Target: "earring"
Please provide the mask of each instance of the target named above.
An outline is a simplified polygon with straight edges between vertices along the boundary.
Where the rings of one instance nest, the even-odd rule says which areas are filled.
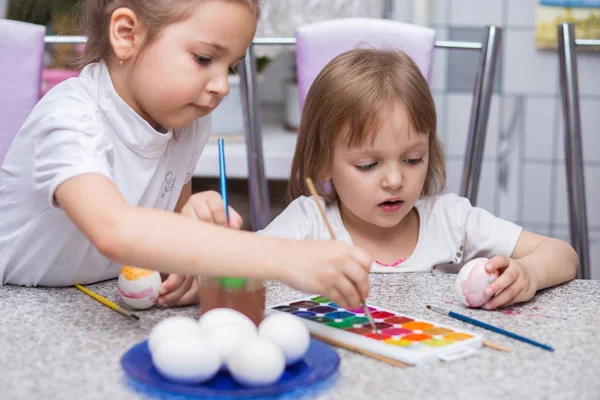
[[[123,59],[120,59],[120,61],[119,65],[123,65],[124,61]]]

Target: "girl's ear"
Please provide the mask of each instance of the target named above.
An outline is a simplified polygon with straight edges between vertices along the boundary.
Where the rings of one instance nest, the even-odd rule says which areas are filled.
[[[139,50],[142,42],[144,31],[141,23],[134,12],[130,8],[122,7],[116,10],[112,13],[110,21],[109,36],[110,42],[114,52],[115,57],[122,62],[134,57]]]

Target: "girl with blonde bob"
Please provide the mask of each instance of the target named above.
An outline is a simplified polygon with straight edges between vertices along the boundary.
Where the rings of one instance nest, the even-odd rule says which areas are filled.
[[[440,194],[445,186],[445,163],[442,145],[437,135],[435,106],[427,83],[414,62],[403,52],[391,50],[355,49],[339,55],[320,72],[308,92],[300,126],[296,151],[293,160],[289,192],[292,202],[261,234],[296,239],[330,239],[330,234],[305,183],[307,177],[318,183],[318,191],[326,205],[326,214],[337,239],[364,249],[376,260],[371,266],[371,272],[457,272],[466,262],[478,257],[490,258],[485,268],[490,272],[498,271],[500,277],[485,289],[488,295],[497,294],[483,306],[490,309],[531,299],[538,290],[565,282],[575,277],[578,265],[577,255],[569,245],[559,240],[528,232],[513,223],[496,217],[483,209],[472,206],[468,199],[452,194]]]

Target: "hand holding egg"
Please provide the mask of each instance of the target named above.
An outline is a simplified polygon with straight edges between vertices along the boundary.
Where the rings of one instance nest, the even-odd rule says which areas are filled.
[[[457,276],[455,286],[455,290],[457,298],[461,303],[467,306],[477,308],[482,307],[494,294],[486,294],[485,290],[488,285],[497,279],[499,275],[497,271],[490,273],[485,269],[485,264],[490,260],[486,258],[478,258],[469,262],[462,267]]]

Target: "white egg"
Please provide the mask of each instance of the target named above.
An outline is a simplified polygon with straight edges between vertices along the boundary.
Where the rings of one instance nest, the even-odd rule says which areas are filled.
[[[259,326],[259,336],[267,341],[276,345],[283,351],[286,361],[286,365],[290,365],[302,359],[308,350],[310,342],[310,334],[305,324],[298,317],[288,314],[273,314],[264,319]]]
[[[240,384],[251,387],[265,386],[270,385],[278,381],[282,375],[285,369],[285,358],[283,352],[275,345],[257,336],[243,341],[235,349],[227,360],[228,369],[233,378]]]
[[[247,339],[252,338],[257,336],[257,330],[253,323],[250,327],[247,324],[231,323],[229,324],[220,325],[211,329],[206,334],[207,342],[214,348],[221,358],[223,360],[226,360],[240,343]],[[223,363],[223,368],[227,367],[226,361]]]
[[[154,305],[159,295],[159,292],[162,280],[159,272],[128,266],[122,266],[118,279],[118,290],[124,302],[131,307],[138,309],[145,309]]]
[[[189,335],[183,335],[174,340],[162,341],[152,354],[152,359],[153,363],[160,375],[167,379],[178,383],[189,384],[197,384],[210,380],[219,370],[221,366],[221,360],[216,351],[201,337]]]
[[[497,279],[498,275],[497,270],[493,273],[488,273],[485,267],[486,262],[490,260],[486,258],[476,258],[463,266],[457,276],[455,284],[455,291],[457,299],[464,305],[476,308],[481,307],[495,294],[486,295],[485,290],[487,286]]]
[[[245,327],[239,329],[244,329],[251,330],[253,327],[256,332],[256,325],[245,315],[235,310],[227,308],[216,308],[205,313],[200,317],[199,322],[200,326],[205,333],[209,333],[213,328],[223,325],[230,324],[245,325]]]
[[[153,327],[150,333],[148,341],[148,345],[151,353],[155,351],[158,345],[163,342],[169,340],[175,340],[179,337],[185,335],[195,336],[199,338],[203,337],[202,331],[198,323],[194,318],[182,316],[173,316],[162,320]]]

